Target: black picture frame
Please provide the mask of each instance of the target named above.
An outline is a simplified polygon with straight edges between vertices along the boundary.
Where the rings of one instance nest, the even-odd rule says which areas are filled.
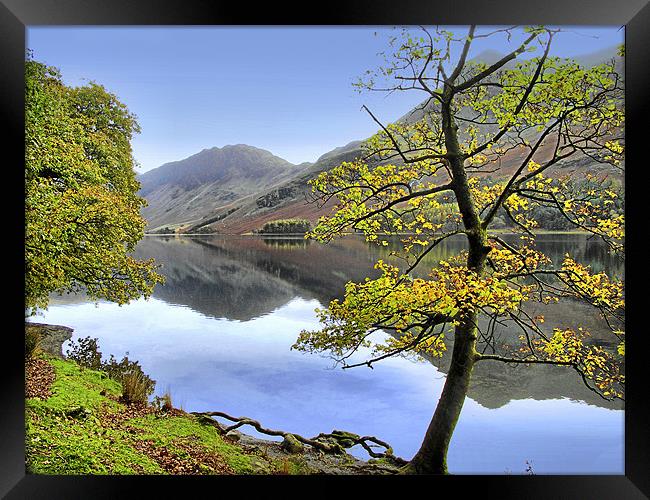
[[[644,376],[644,348],[649,344],[642,328],[643,286],[646,254],[643,190],[649,185],[642,180],[647,168],[643,161],[650,91],[650,7],[647,0],[547,0],[542,3],[513,0],[445,2],[414,0],[367,0],[350,2],[330,1],[320,4],[282,7],[276,3],[257,4],[199,0],[0,0],[0,95],[2,100],[3,156],[4,249],[6,285],[4,342],[6,356],[0,366],[3,372],[0,412],[0,494],[10,498],[123,498],[145,487],[147,496],[186,494],[195,487],[205,487],[211,495],[225,495],[225,485],[239,486],[248,498],[251,486],[267,488],[275,481],[276,492],[285,495],[291,490],[278,481],[299,481],[304,486],[293,493],[312,495],[313,480],[323,484],[319,489],[345,495],[350,486],[361,485],[370,496],[382,492],[385,481],[400,487],[426,488],[426,494],[441,495],[440,487],[452,488],[454,492],[469,491],[505,498],[650,498],[650,422],[643,398],[649,394]],[[628,228],[626,242],[626,272],[628,340],[626,361],[625,474],[618,476],[501,476],[353,477],[339,478],[328,476],[291,478],[267,477],[45,476],[25,474],[25,438],[23,341],[20,332],[23,326],[24,250],[23,177],[19,165],[24,165],[24,86],[25,26],[32,25],[314,25],[356,25],[473,24],[490,25],[519,24],[586,25],[626,25],[626,215]]]

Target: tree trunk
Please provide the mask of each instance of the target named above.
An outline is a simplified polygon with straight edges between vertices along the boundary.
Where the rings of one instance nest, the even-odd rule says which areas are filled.
[[[427,474],[444,474],[448,473],[446,458],[450,441],[461,412],[468,390],[473,366],[475,362],[478,313],[470,312],[460,318],[460,324],[455,328],[454,343],[451,362],[442,393],[420,449],[408,465],[403,468],[402,473]],[[453,188],[466,231],[469,247],[467,267],[478,274],[483,274],[486,258],[491,248],[487,245],[487,236],[471,194],[462,154],[458,143],[457,130],[451,108],[452,93],[451,86],[447,86],[443,95],[443,101],[441,106],[442,124],[452,178]]]
[[[468,318],[466,322],[456,328],[451,364],[441,396],[432,419],[425,434],[424,440],[418,452],[409,463],[403,468],[402,472],[408,474],[444,474],[448,473],[446,458],[450,441],[462,409],[469,385],[475,358],[476,329],[472,322],[476,318]]]

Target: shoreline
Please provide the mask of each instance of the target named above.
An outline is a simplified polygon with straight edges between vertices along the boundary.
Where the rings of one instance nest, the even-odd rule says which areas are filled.
[[[83,367],[73,360],[66,358],[62,352],[62,344],[71,338],[73,329],[67,326],[25,321],[25,330],[37,330],[42,339],[40,352],[26,362],[26,387],[30,387],[31,396],[26,393],[26,421],[31,443],[26,451],[26,459],[32,473],[59,474],[93,473],[128,474],[154,473],[215,474],[365,475],[398,473],[400,467],[386,458],[362,460],[344,451],[335,453],[321,451],[307,444],[299,443],[291,433],[285,432],[284,440],[264,439],[235,429],[225,432],[223,423],[213,418],[174,407],[169,399],[169,407],[159,407],[155,401],[127,404],[121,400],[122,383],[109,377],[106,372]],[[100,470],[87,473],[87,467],[96,467],[94,454],[100,447],[105,455]],[[124,440],[116,452],[104,439],[114,443],[118,435]],[[79,451],[77,442],[85,443],[90,440],[94,443],[88,450]],[[75,449],[70,457],[60,449],[68,447]],[[60,435],[74,436],[72,441],[60,439]],[[144,439],[149,435],[161,435],[157,440]],[[181,473],[171,467],[181,467]]]
[[[277,238],[286,237],[304,237],[304,233],[250,233],[230,233],[214,232],[212,233],[145,233],[144,237],[172,237],[195,236],[204,236],[208,237],[215,236],[243,236],[266,237],[273,237]],[[538,230],[533,232],[534,235],[591,235],[592,233],[582,230]],[[514,231],[507,229],[493,229],[488,231],[488,234],[507,235],[519,235],[524,233]],[[415,233],[395,233],[391,234],[383,233],[377,233],[378,236],[388,236],[392,237],[411,236],[420,236]],[[340,236],[355,236],[364,237],[363,233],[344,233]],[[457,237],[463,233],[458,233]]]

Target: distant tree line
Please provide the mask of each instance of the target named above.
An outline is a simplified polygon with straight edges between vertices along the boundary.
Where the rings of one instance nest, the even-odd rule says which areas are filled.
[[[151,231],[150,234],[174,234],[177,232],[176,231],[173,227],[169,226],[165,226],[156,230]]]
[[[303,234],[307,232],[311,229],[311,224],[308,220],[300,219],[283,219],[268,222],[257,232],[261,234],[285,234],[298,233]]]

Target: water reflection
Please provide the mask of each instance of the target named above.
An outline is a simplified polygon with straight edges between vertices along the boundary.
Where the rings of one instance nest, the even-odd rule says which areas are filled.
[[[379,274],[372,267],[379,257],[388,261],[390,248],[367,245],[361,238],[348,238],[325,245],[298,239],[209,236],[201,237],[147,237],[137,247],[136,258],[155,258],[167,280],[148,301],[139,300],[122,307],[105,302],[95,306],[76,297],[54,299],[42,322],[73,326],[75,337],[98,336],[104,354],[129,352],[157,382],[157,393],[170,388],[174,402],[191,411],[220,410],[257,419],[267,426],[311,436],[337,428],[380,437],[391,443],[397,454],[409,459],[417,450],[441,392],[449,359],[418,363],[392,358],[376,365],[375,369],[332,370],[332,360],[289,350],[300,330],[318,328],[314,309],[341,295],[346,282]],[[575,373],[551,366],[527,367],[484,362],[475,367],[472,386],[452,442],[448,462],[453,473],[523,473],[526,460],[532,460],[537,473],[623,473],[623,413],[585,388]],[[552,258],[560,258],[568,251],[581,262],[622,275],[623,265],[582,236],[550,235],[541,243]],[[591,311],[561,304],[547,319],[547,323],[576,322],[596,328],[598,320]],[[458,253],[463,240],[449,240],[429,260],[429,265]],[[366,457],[364,450],[353,450],[359,457]]]
[[[334,298],[340,298],[347,280],[360,281],[367,276],[378,276],[373,264],[380,258],[390,260],[390,248],[369,245],[359,237],[333,241],[327,245],[306,242],[300,238],[213,237],[145,238],[138,247],[136,255],[141,258],[152,257],[160,264],[167,280],[164,286],[157,287],[154,296],[169,303],[183,305],[209,317],[248,321],[265,315],[296,298],[326,304]],[[588,389],[571,369],[543,365],[531,366],[511,365],[495,362],[481,362],[475,367],[469,396],[487,408],[498,408],[513,400],[528,399],[544,400],[564,397],[607,408],[622,408],[621,402],[608,402]],[[623,263],[608,253],[607,248],[581,235],[549,235],[539,236],[539,247],[554,261],[560,261],[568,251],[578,261],[592,266],[595,271],[605,270],[619,276],[623,274]],[[543,314],[546,318],[545,327],[548,331],[561,326],[581,326],[592,333],[594,341],[611,342],[610,337],[596,312],[588,306],[571,302],[562,302],[556,305],[530,304],[528,311],[531,315]],[[426,259],[423,265],[434,265],[441,259],[447,259],[463,248],[463,239],[447,240]],[[500,328],[494,332],[499,341],[515,345],[520,332],[515,328]],[[432,361],[440,371],[447,372],[451,348],[442,359]]]
[[[274,248],[281,249],[304,249],[313,242],[312,240],[301,237],[277,237],[263,236],[262,240],[265,244]]]

